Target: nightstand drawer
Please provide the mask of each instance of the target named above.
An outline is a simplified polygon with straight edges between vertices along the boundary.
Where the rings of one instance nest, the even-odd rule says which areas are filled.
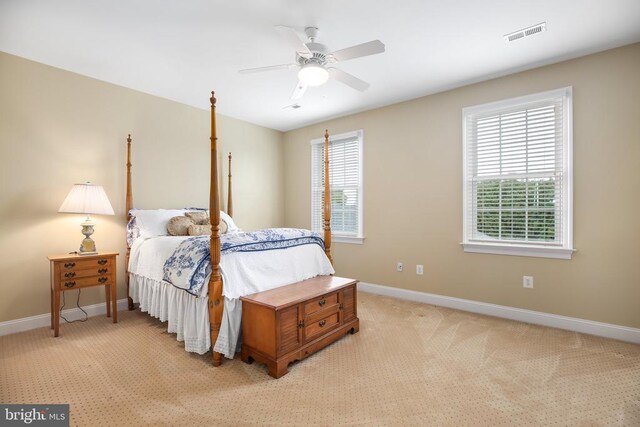
[[[60,290],[74,289],[78,288],[94,286],[101,285],[107,285],[113,283],[113,279],[111,275],[103,275],[99,276],[89,277],[84,278],[62,279],[59,281]]]
[[[96,276],[101,276],[108,275],[113,272],[114,268],[108,265],[103,267],[96,267],[94,266],[88,269],[68,270],[61,269],[60,274],[60,280],[64,281],[82,278]]]
[[[68,261],[59,263],[60,267],[62,271],[75,271],[79,270],[101,268],[107,267],[112,267],[113,263],[113,257],[102,257],[98,258],[94,258],[82,260],[81,259],[77,260]]]

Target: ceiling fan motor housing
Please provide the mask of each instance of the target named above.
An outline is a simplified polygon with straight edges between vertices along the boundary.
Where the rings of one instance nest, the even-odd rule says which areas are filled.
[[[296,61],[300,66],[310,63],[314,63],[323,66],[328,63],[328,58],[329,50],[325,45],[318,43],[311,42],[306,44],[307,48],[312,52],[312,56],[310,58],[306,58],[296,54]]]

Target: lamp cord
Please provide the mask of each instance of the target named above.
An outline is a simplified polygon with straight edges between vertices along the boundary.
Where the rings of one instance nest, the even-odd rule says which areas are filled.
[[[62,292],[62,305],[60,308],[60,317],[67,323],[83,322],[87,321],[88,317],[88,314],[79,304],[80,295],[81,289],[78,289],[77,300],[76,304],[78,309],[80,309],[85,315],[84,319],[79,319],[71,321],[67,319],[62,315],[62,311],[65,305],[65,296],[66,292]]]

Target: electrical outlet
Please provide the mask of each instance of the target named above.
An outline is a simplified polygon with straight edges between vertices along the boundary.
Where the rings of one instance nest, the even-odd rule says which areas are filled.
[[[422,265],[416,265],[416,274],[419,275],[423,275],[424,273],[424,266]]]
[[[401,262],[397,262],[396,270],[399,272],[402,272],[403,270],[403,263]]]
[[[526,288],[533,288],[534,286],[534,281],[532,276],[523,276],[523,287]]]

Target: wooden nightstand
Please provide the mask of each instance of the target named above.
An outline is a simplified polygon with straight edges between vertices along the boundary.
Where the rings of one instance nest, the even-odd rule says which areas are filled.
[[[60,293],[68,290],[96,286],[105,286],[106,310],[108,318],[113,310],[113,323],[117,323],[117,294],[116,271],[116,257],[120,254],[112,251],[93,255],[71,255],[49,256],[51,275],[51,329],[54,329],[54,336],[58,338],[59,332],[60,310]]]

